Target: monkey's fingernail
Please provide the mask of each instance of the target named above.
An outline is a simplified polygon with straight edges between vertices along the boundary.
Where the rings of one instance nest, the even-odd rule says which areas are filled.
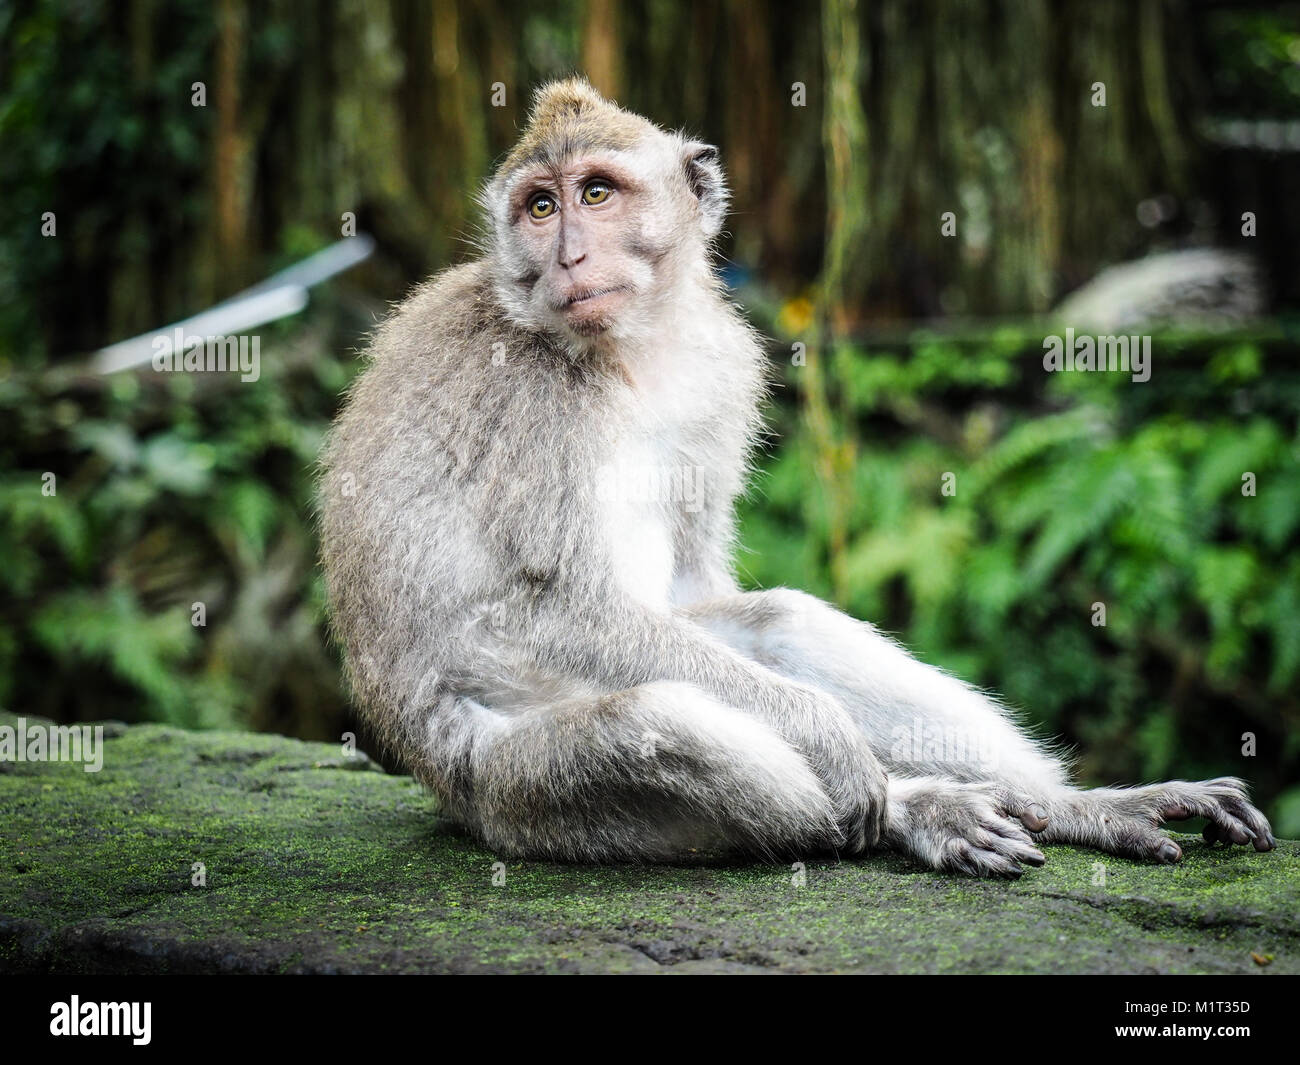
[[[1256,838],[1254,842],[1254,846],[1257,851],[1269,851],[1275,849],[1276,845],[1276,841],[1271,833],[1267,833],[1262,837]]]
[[[1042,806],[1038,804],[1032,804],[1028,809],[1027,813],[1034,823],[1026,825],[1032,830],[1038,831],[1045,827],[1048,819],[1048,815],[1046,809]]]
[[[1170,864],[1175,863],[1180,860],[1182,856],[1182,852],[1178,845],[1172,841],[1165,841],[1160,847],[1157,856],[1162,863]]]
[[[1045,855],[1036,850],[1033,850],[1020,859],[1032,865],[1039,866],[1044,865],[1046,861]]]

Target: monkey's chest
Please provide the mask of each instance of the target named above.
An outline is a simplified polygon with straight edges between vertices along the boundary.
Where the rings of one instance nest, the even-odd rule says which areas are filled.
[[[656,609],[669,609],[672,584],[677,565],[677,547],[683,515],[702,507],[704,486],[700,465],[693,463],[668,441],[631,440],[620,443],[598,470],[596,494],[602,519],[602,531],[616,584],[632,598]]]

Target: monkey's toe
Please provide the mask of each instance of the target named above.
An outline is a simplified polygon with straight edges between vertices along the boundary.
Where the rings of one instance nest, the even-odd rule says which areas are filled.
[[[1244,845],[1249,843],[1258,851],[1269,851],[1277,847],[1267,818],[1249,802],[1245,784],[1235,778],[1219,778],[1214,780],[1192,784],[1175,784],[1176,797],[1163,804],[1157,815],[1161,820],[1179,820],[1194,816],[1204,817],[1208,822],[1202,833],[1205,842]]]

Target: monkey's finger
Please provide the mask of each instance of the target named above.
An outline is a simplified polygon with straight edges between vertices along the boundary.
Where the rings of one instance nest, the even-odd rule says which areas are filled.
[[[1048,821],[1048,813],[1045,807],[1026,794],[1010,788],[1001,788],[998,795],[998,806],[1002,812],[1017,819],[1028,829],[1033,832],[1041,832],[1046,828]]]
[[[951,855],[944,865],[946,869],[975,877],[984,877],[993,876],[1005,878],[1017,878],[1023,873],[1018,864],[991,851],[968,847],[966,849]]]
[[[1045,865],[1046,858],[1032,843],[1029,837],[1018,829],[1013,829],[1013,833],[1001,833],[995,834],[984,832],[976,834],[974,841],[977,847],[1008,857],[1015,861],[1035,866]]]
[[[979,875],[1001,877],[1011,879],[1016,879],[1023,875],[1023,870],[1018,862],[1013,858],[995,851],[983,850],[973,852],[972,859],[980,869]]]
[[[1016,842],[1010,846],[1010,856],[1019,862],[1034,866],[1043,866],[1046,862],[1046,856],[1036,848],[1031,845],[1027,845]]]
[[[870,821],[873,834],[870,845],[876,847],[885,836],[888,823],[888,807],[886,802],[882,801],[874,805],[874,816]]]
[[[986,820],[982,823],[984,828],[1002,837],[1015,840],[1022,843],[1032,845],[1034,841],[1021,826],[1021,824],[1007,818],[995,816]]]
[[[987,866],[984,856],[993,854],[962,838],[953,838],[945,845],[940,867],[949,870],[976,877],[988,875]]]
[[[845,826],[843,829],[844,841],[841,847],[842,852],[855,855],[864,853],[868,847],[867,834],[861,826]]]
[[[1033,804],[1019,815],[1019,819],[1030,831],[1040,832],[1046,829],[1049,818],[1046,808],[1039,804]]]
[[[880,821],[873,806],[862,804],[852,804],[846,800],[841,807],[838,823],[843,839],[839,849],[842,853],[853,854],[861,854],[878,844],[881,832]]]
[[[1179,862],[1183,855],[1181,847],[1171,839],[1165,838],[1157,846],[1154,856],[1157,861],[1163,864],[1173,864]]]
[[[886,825],[886,813],[885,802],[872,804],[863,822],[863,851],[876,848],[883,837]]]

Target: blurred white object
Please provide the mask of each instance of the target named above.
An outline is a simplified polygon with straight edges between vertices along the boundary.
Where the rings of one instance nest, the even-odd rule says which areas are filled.
[[[342,240],[192,317],[100,349],[95,355],[92,365],[95,371],[105,375],[150,364],[156,351],[158,337],[170,338],[180,329],[185,336],[209,337],[234,335],[272,321],[300,312],[308,302],[307,289],[368,258],[374,250],[374,240],[367,235],[361,234]]]
[[[1226,328],[1240,325],[1263,314],[1265,307],[1265,285],[1256,261],[1244,253],[1208,248],[1161,253],[1107,268],[1062,301],[1052,313],[1053,318],[1077,328],[1086,328],[1101,333],[1125,333],[1136,327],[1160,323],[1205,328]]]

